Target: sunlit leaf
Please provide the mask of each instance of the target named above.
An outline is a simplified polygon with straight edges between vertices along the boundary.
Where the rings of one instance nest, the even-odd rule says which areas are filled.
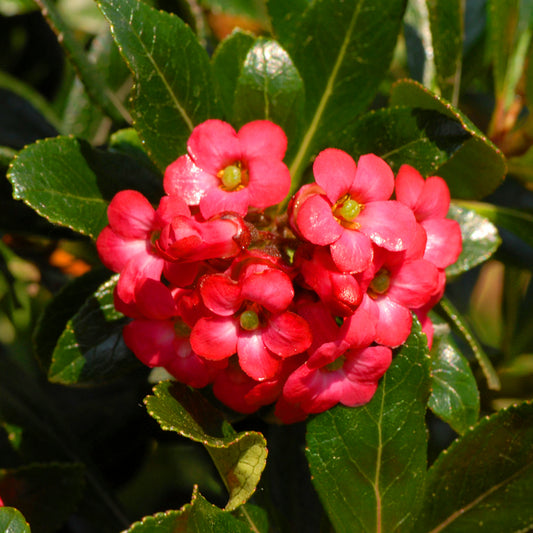
[[[31,531],[29,525],[20,511],[11,507],[2,507],[0,510],[0,530],[6,533],[30,533]]]

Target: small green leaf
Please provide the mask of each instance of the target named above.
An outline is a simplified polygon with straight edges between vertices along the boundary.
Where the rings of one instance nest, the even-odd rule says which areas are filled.
[[[458,349],[451,335],[449,326],[437,317],[432,316],[435,332],[431,354],[432,358],[431,371],[431,383],[432,390],[428,405],[434,414],[449,424],[457,433],[462,434],[471,426],[475,424],[479,415],[479,393],[476,381],[473,375],[468,362]]]
[[[229,118],[233,117],[233,108],[235,100],[235,93],[238,79],[248,52],[253,45],[255,40],[253,35],[237,29],[219,44],[214,53],[212,60],[213,71],[215,80],[218,86],[221,100],[224,109],[225,115]]]
[[[140,522],[133,524],[125,533],[247,533],[265,531],[255,526],[251,516],[237,518],[229,512],[222,510],[208,502],[195,487],[190,504],[185,505],[178,511],[169,511],[145,518]]]
[[[307,166],[311,155],[331,144],[329,137],[331,133],[343,129],[366,108],[374,96],[391,60],[400,28],[406,2],[402,0],[393,2],[386,0],[315,0],[298,21],[298,37],[290,44],[288,51],[304,82],[306,94],[304,118],[305,126],[298,149],[289,166],[294,180],[294,187],[298,186],[301,175]]]
[[[81,496],[84,483],[84,476],[85,470],[82,464],[70,464],[51,463],[47,464],[33,464],[15,469],[0,470],[0,493],[4,501],[5,505],[19,509],[34,528],[36,532],[45,533],[51,533],[57,531],[74,510]]]
[[[40,141],[23,149],[10,165],[8,177],[14,188],[14,198],[22,200],[51,222],[65,226],[95,238],[107,223],[107,207],[114,194],[123,189],[136,189],[144,193],[149,199],[157,201],[162,194],[161,178],[138,164],[126,155],[114,154],[91,148],[85,141],[69,137],[59,137]]]
[[[221,413],[217,410],[198,392],[178,383],[166,381],[153,388],[155,396],[145,397],[145,404],[150,415],[155,418],[164,430],[175,431],[188,438],[203,444],[211,456],[229,492],[229,499],[225,510],[233,510],[247,501],[255,490],[266,463],[267,452],[265,438],[258,432],[249,432],[236,433],[229,423],[225,421]]]
[[[78,311],[68,322],[55,347],[48,373],[49,380],[56,383],[70,384],[79,383],[100,383],[108,381],[138,366],[136,359],[124,343],[122,336],[122,327],[129,321],[114,308],[113,292],[118,276],[115,276],[108,281],[101,285],[95,293],[85,301]]]
[[[29,525],[20,511],[11,507],[0,507],[0,530],[6,533],[31,533]]]
[[[111,25],[114,37],[134,76],[133,103],[134,124],[156,164],[163,169],[186,150],[186,142],[194,126],[209,118],[214,118],[219,114],[214,83],[208,56],[189,27],[175,15],[154,9],[136,0],[99,0],[98,5]]]
[[[48,373],[55,347],[58,340],[66,326],[68,321],[79,309],[83,304],[98,288],[104,281],[110,277],[110,272],[104,269],[94,269],[82,276],[73,280],[65,286],[61,290],[47,305],[40,317],[34,332],[33,338],[34,348],[39,361],[43,369]]]
[[[456,205],[452,203],[447,217],[455,220],[460,224],[463,244],[462,252],[455,263],[446,268],[446,272],[447,276],[454,277],[473,268],[478,265],[484,262],[493,255],[501,243],[497,228],[486,218],[469,209]]]
[[[299,127],[303,110],[304,98],[303,83],[296,69],[288,55],[279,44],[272,40],[259,38],[248,52],[236,87],[234,107],[234,124],[239,127],[252,120],[263,119],[269,120],[282,127],[290,140],[294,139]]]
[[[137,132],[134,128],[127,128],[114,132],[109,139],[109,151],[123,154],[131,157],[141,164],[154,172],[158,172],[154,164],[149,157]]]
[[[317,416],[308,423],[307,453],[314,485],[337,533],[408,531],[422,504],[426,466],[426,454],[427,438],[424,418],[429,390],[429,359],[427,355],[427,342],[416,322],[413,331],[384,376],[374,397],[367,405],[353,408],[337,407]]]
[[[494,224],[503,228],[513,233],[519,237],[530,246],[533,247],[533,213],[522,210],[498,206],[492,204],[480,202],[459,202],[460,206],[469,209],[486,218]]]
[[[438,174],[446,180],[454,198],[480,198],[492,192],[502,181],[507,171],[505,161],[501,151],[492,144],[483,133],[478,130],[467,117],[445,100],[429,91],[419,84],[411,80],[403,80],[394,84],[391,96],[391,105],[400,105],[437,111],[459,122],[466,132],[471,135],[471,139],[464,143],[438,170]]]
[[[451,532],[528,531],[533,521],[533,508],[530,504],[531,495],[530,488],[533,482],[533,407],[531,403],[524,403],[499,412],[483,420],[455,442],[437,460],[429,470],[425,502],[423,512],[414,530],[421,533],[447,531]]]
[[[410,164],[425,176],[435,175],[438,169],[471,137],[458,122],[436,111],[402,106],[380,109],[361,116],[347,129],[339,133],[335,146],[345,150],[355,157],[368,153],[373,153],[385,159],[396,172],[402,164]]]
[[[463,30],[464,8],[465,2],[461,0],[426,0],[429,13],[432,41],[438,84],[444,96],[456,103],[458,101],[461,72],[461,62],[463,43]]]

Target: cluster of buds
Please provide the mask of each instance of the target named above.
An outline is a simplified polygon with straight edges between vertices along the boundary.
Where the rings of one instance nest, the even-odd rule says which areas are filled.
[[[118,193],[108,207],[108,224],[96,242],[103,264],[120,275],[115,292],[115,307],[133,320],[123,329],[125,343],[145,365],[163,367],[179,381],[197,389],[210,385],[217,399],[240,413],[251,413],[264,406],[275,404],[274,414],[285,423],[295,422],[340,403],[351,407],[370,401],[380,379],[391,363],[392,349],[407,341],[414,312],[432,344],[432,326],[427,313],[444,293],[446,267],[456,261],[461,249],[460,225],[446,217],[450,201],[449,189],[441,177],[423,178],[413,167],[404,164],[395,177],[387,163],[373,154],[362,155],[356,163],[348,153],[332,148],[320,152],[312,165],[315,182],[302,186],[282,213],[280,207],[290,190],[290,172],[283,162],[288,142],[282,129],[268,121],[253,121],[237,131],[221,120],[209,120],[196,127],[187,143],[187,151],[167,168],[164,178],[165,195],[155,209],[141,193],[129,190]]]

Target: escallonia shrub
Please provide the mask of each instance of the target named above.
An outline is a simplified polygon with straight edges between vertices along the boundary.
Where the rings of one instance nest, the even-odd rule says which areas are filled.
[[[393,349],[405,342],[411,329],[413,313],[418,317],[431,347],[433,328],[428,312],[444,294],[446,267],[454,263],[463,248],[459,223],[446,217],[450,203],[449,187],[441,177],[423,178],[415,168],[403,164],[396,176],[386,162],[374,154],[363,154],[357,162],[346,152],[331,147],[319,153],[313,163],[314,182],[303,185],[286,205],[291,175],[283,161],[288,142],[282,128],[266,120],[251,121],[236,132],[229,123],[211,119],[197,126],[187,142],[187,152],[167,167],[164,178],[165,195],[155,209],[141,193],[131,190],[119,191],[108,207],[109,224],[98,237],[97,246],[103,264],[120,275],[115,292],[115,307],[132,320],[123,329],[124,340],[139,360],[150,367],[163,367],[179,381],[197,389],[211,385],[216,398],[237,412],[250,413],[273,403],[275,416],[285,424],[303,420],[310,414],[322,412],[337,404],[356,406],[369,402],[393,358]]]

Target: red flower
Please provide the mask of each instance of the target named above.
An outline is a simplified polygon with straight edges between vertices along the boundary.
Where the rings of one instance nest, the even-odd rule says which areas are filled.
[[[224,274],[215,274],[201,278],[200,291],[205,306],[212,312],[213,316],[200,319],[195,325],[191,334],[191,343],[195,351],[207,359],[214,360],[226,359],[237,352],[241,369],[254,380],[263,380],[273,378],[280,369],[282,359],[305,351],[311,343],[311,334],[307,322],[301,317],[287,309],[293,300],[294,290],[289,276],[284,272],[261,263],[252,263],[242,270],[237,281]]]
[[[254,121],[243,126],[238,133],[227,123],[217,120],[208,120],[194,129],[187,143],[188,153],[180,157],[165,170],[164,186],[167,193],[182,196],[188,205],[193,206],[199,205],[200,211],[205,219],[227,211],[232,211],[245,216],[249,206],[261,209],[277,204],[288,194],[290,186],[290,176],[287,166],[282,162],[287,146],[287,139],[282,129],[273,123],[265,120]]]
[[[385,161],[372,154],[361,156],[357,166],[352,158],[343,151],[331,148],[325,150],[318,155],[313,166],[313,170],[318,188],[314,191],[308,188],[303,190],[304,200],[295,199],[293,206],[298,211],[290,216],[296,221],[297,230],[303,237],[313,244],[330,246],[332,258],[338,268],[345,272],[360,272],[369,266],[372,260],[373,252],[372,243],[392,251],[401,251],[407,249],[413,238],[416,222],[410,209],[396,201],[389,200],[394,188],[394,177],[392,171]]]

